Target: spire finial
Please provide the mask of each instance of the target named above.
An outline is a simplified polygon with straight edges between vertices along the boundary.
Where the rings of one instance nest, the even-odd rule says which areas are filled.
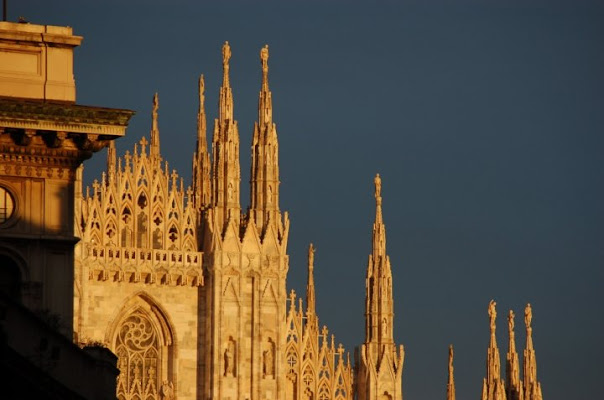
[[[115,142],[111,139],[107,148],[107,170],[109,174],[109,179],[112,180],[115,173],[116,159],[116,155]]]
[[[454,371],[453,362],[454,354],[453,345],[449,345],[449,357],[448,372],[447,395],[447,400],[455,400],[455,394]]]
[[[376,174],[374,181],[375,187],[375,191],[374,195],[376,200],[376,214],[374,226],[374,232],[373,236],[374,244],[374,257],[378,255],[385,256],[386,246],[385,228],[383,223],[382,210],[382,204],[381,189],[382,183],[380,175]]]
[[[379,173],[377,173],[374,179],[375,189],[375,198],[377,199],[381,199],[381,179]]]
[[[203,112],[205,103],[205,94],[204,96],[205,90],[205,83],[204,76],[205,75],[201,74],[198,82],[199,86],[198,93],[199,91],[199,113]]]
[[[379,173],[375,176],[374,180],[375,188],[376,210],[376,222],[377,222],[381,223],[382,219],[382,212],[381,207],[382,203],[381,190],[381,178],[379,174]]]
[[[266,45],[261,49],[260,53],[260,57],[262,65],[263,79],[262,86],[263,90],[268,90],[268,62],[269,54],[268,45]]]
[[[197,119],[197,142],[196,151],[193,157],[193,193],[194,191],[193,203],[195,208],[199,209],[206,206],[210,201],[211,192],[210,185],[210,160],[207,148],[206,127],[205,102],[205,84],[204,75],[201,73],[198,82],[199,108]]]
[[[496,313],[496,302],[492,299],[489,304],[488,311],[489,318],[490,322],[490,331],[492,336],[496,335],[495,334],[496,324],[497,311]]]
[[[158,114],[159,104],[158,93],[156,92],[153,97],[152,116],[152,127],[151,132],[150,155],[155,157],[159,156],[159,139],[158,118]]]
[[[315,314],[315,296],[314,273],[314,258],[315,248],[311,242],[308,249],[308,271],[307,294],[307,314]]]
[[[268,45],[265,45],[260,51],[260,57],[262,68],[262,83],[259,98],[259,103],[258,107],[259,115],[258,124],[262,127],[268,124],[270,129],[272,125],[272,96],[269,89],[268,80],[268,62],[269,54]]]
[[[531,332],[532,330],[531,324],[532,322],[532,309],[530,303],[526,305],[525,312],[525,322],[527,330],[527,332]]]
[[[515,315],[513,311],[514,310],[509,310],[508,321],[508,329],[511,336],[513,336],[514,332],[514,328],[515,324],[514,321]]]
[[[223,64],[223,87],[227,89],[230,85],[229,84],[229,63],[231,56],[231,49],[229,44],[226,40],[222,48]]]
[[[229,61],[231,57],[231,49],[227,40],[222,47],[223,65],[223,83],[220,90],[219,113],[220,117],[219,119],[220,123],[224,123],[226,119],[233,122],[233,98],[229,80]]]
[[[152,128],[153,130],[157,130],[158,112],[159,107],[158,92],[156,92],[153,97],[152,119]]]
[[[525,308],[525,312],[524,313],[525,317],[526,333],[526,338],[527,348],[531,351],[533,347],[532,332],[532,309],[530,303],[528,303]]]

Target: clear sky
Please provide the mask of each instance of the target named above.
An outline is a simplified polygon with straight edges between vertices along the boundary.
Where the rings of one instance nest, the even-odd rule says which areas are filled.
[[[405,345],[404,396],[408,400],[445,398],[448,344],[454,344],[457,398],[480,398],[488,341],[487,302],[495,298],[498,308],[498,338],[503,365],[507,348],[507,312],[511,307],[517,314],[517,347],[524,347],[522,312],[527,301],[533,305],[533,323],[539,375],[546,400],[593,399],[601,394],[604,362],[604,4],[595,1],[473,0],[379,2],[309,1],[255,2],[155,1],[8,1],[9,20],[22,16],[34,23],[72,26],[85,40],[76,52],[75,67],[79,103],[136,110],[126,137],[116,143],[120,156],[149,131],[152,94],[159,91],[162,155],[189,183],[195,134],[198,75],[205,74],[208,121],[215,117],[221,74],[221,44],[227,39],[232,46],[231,77],[241,138],[242,205],[248,204],[249,150],[261,75],[258,51],[268,42],[270,50],[270,83],[280,144],[282,209],[291,212],[289,287],[302,293],[306,279],[306,249],[311,240],[317,249],[315,260],[318,312],[321,320],[350,351],[364,339],[364,279],[374,215],[373,175],[381,173],[388,250],[394,272],[395,338]],[[86,182],[100,176],[105,153],[86,163]]]

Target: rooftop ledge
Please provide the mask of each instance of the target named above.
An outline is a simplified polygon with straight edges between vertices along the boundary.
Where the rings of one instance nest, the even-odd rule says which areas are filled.
[[[126,128],[130,119],[135,112],[131,110],[100,107],[74,104],[69,102],[57,102],[41,100],[0,96],[0,126],[7,128],[19,128],[39,130],[58,130],[73,133],[90,133],[114,136],[124,136]]]
[[[46,25],[41,25],[26,23],[19,23],[0,21],[0,39],[7,40],[11,40],[25,42],[43,42],[51,44],[74,47],[81,44],[83,37],[73,35],[73,29],[69,27]]]

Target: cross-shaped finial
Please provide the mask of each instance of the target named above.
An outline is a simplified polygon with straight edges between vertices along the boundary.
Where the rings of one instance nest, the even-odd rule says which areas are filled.
[[[292,305],[292,307],[295,303],[295,299],[296,295],[294,290],[292,289],[289,296],[290,297],[290,301]]]
[[[324,340],[326,340],[328,336],[328,329],[326,325],[324,325],[321,331],[321,335],[322,335]]]
[[[343,343],[339,343],[337,351],[340,358],[342,358],[344,352],[344,348],[342,344]]]
[[[178,175],[175,169],[174,168],[171,175],[172,181],[172,185],[175,186],[176,186],[176,181],[178,177]]]
[[[140,143],[141,147],[141,154],[146,154],[146,146],[148,143],[147,139],[143,136],[139,143]]]
[[[129,151],[126,151],[123,158],[124,158],[125,162],[124,171],[128,171],[130,166],[130,163],[132,156],[131,156]]]

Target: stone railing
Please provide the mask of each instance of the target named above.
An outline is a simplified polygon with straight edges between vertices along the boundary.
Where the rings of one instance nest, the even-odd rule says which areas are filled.
[[[137,248],[98,246],[87,244],[85,248],[84,262],[89,268],[89,276],[90,280],[124,282],[189,286],[203,286],[202,263],[202,253],[193,251],[164,250]]]

